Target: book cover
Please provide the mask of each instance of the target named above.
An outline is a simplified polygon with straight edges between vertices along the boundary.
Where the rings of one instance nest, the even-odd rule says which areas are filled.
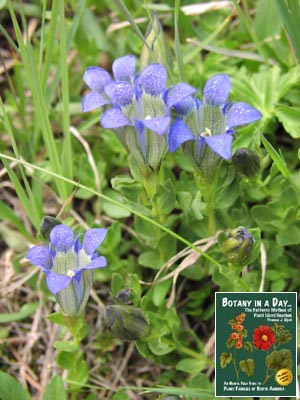
[[[287,293],[283,292],[277,293],[257,293],[221,292],[215,294],[215,324],[216,330],[215,353],[215,397],[291,397],[296,396],[297,362],[297,293],[293,292]]]

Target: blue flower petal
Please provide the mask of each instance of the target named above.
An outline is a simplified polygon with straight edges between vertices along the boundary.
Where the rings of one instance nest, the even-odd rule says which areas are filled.
[[[93,270],[93,269],[106,267],[107,263],[106,258],[102,256],[93,260],[88,264],[82,268],[81,267],[80,271],[85,270]]]
[[[177,119],[171,127],[169,134],[169,150],[170,152],[174,152],[181,144],[189,140],[195,140],[194,136],[185,123],[181,119]]]
[[[113,82],[109,84],[104,88],[105,92],[112,100],[112,102],[117,104],[121,106],[125,106],[131,103],[134,95],[134,90],[132,86],[128,83],[126,82],[121,82],[117,81],[119,82]]]
[[[167,74],[165,69],[162,65],[158,64],[151,64],[143,69],[139,78],[139,82],[142,88],[146,93],[154,96],[159,95],[163,93],[165,89],[167,80]]]
[[[106,110],[101,117],[100,121],[103,128],[120,128],[125,126],[132,125],[129,119],[124,115],[120,109],[115,108],[111,108]]]
[[[83,243],[83,249],[87,255],[92,255],[97,248],[98,248],[105,238],[105,237],[107,233],[107,229],[101,228],[97,229],[91,229],[86,232],[84,236]]]
[[[50,270],[52,267],[52,256],[48,249],[42,246],[34,246],[27,252],[26,257],[33,265],[39,266],[46,270]]]
[[[217,74],[210,78],[206,83],[204,87],[203,94],[203,100],[208,104],[218,106],[222,106],[225,104],[230,92],[231,88],[231,82],[229,78],[226,74]]]
[[[171,121],[171,118],[167,116],[162,116],[164,117],[160,117],[145,119],[141,121],[145,127],[155,132],[159,135],[163,135],[167,130]]]
[[[116,59],[113,63],[112,68],[115,80],[122,81],[131,81],[134,76],[135,72],[136,64],[136,60],[135,56],[131,55],[129,55]]]
[[[189,114],[194,109],[197,107],[197,103],[196,99],[191,96],[187,96],[179,102],[175,104],[173,106],[176,113],[181,116],[185,116]]]
[[[57,225],[51,230],[50,235],[50,239],[52,244],[55,248],[58,251],[63,252],[67,252],[74,244],[74,238],[72,229],[70,227],[60,224],[62,225]]]
[[[87,112],[98,108],[103,106],[110,103],[109,102],[109,101],[102,96],[103,95],[98,92],[94,91],[91,91],[84,96],[82,100],[82,110],[83,112]]]
[[[260,119],[261,117],[261,113],[256,109],[252,107],[246,103],[240,102],[238,102],[233,105],[228,112],[227,117],[227,128],[228,128],[245,125],[256,121]]]
[[[176,85],[172,90],[167,102],[168,107],[171,107],[177,103],[190,96],[196,92],[195,88],[185,83],[181,82]]]
[[[83,79],[84,81],[92,90],[102,92],[105,86],[112,81],[112,79],[109,73],[104,69],[100,67],[92,66],[94,67],[88,67],[84,75]]]
[[[69,285],[72,279],[72,278],[66,275],[64,275],[56,273],[51,273],[51,272],[47,274],[47,279],[46,277],[48,287],[49,289],[54,295],[65,288]]]
[[[213,151],[226,160],[230,159],[232,154],[232,143],[233,139],[232,135],[226,134],[222,134],[224,135],[205,136],[204,139],[206,143]]]

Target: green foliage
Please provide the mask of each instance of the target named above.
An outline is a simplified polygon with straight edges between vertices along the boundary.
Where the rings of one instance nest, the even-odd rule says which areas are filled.
[[[87,325],[75,328],[76,341],[66,340],[65,333],[73,330],[60,312],[49,314],[45,325],[58,324],[58,332],[50,351],[46,332],[36,333],[41,338],[32,351],[32,371],[39,381],[41,357],[48,352],[57,351],[57,368],[67,371],[67,379],[62,379],[60,372],[47,383],[42,399],[97,399],[101,383],[111,384],[117,364],[124,354],[120,339],[115,339],[101,323],[105,307],[112,303],[145,316],[147,334],[134,336],[137,352],[126,377],[128,384],[135,385],[140,359],[151,360],[140,378],[150,385],[144,392],[182,396],[191,399],[214,398],[212,380],[204,373],[213,363],[205,347],[214,331],[213,291],[299,291],[300,197],[299,146],[300,106],[299,1],[273,0],[235,1],[218,9],[203,10],[203,3],[196,4],[199,13],[189,15],[183,2],[168,0],[154,4],[138,0],[93,2],[84,1],[28,3],[8,1],[1,2],[0,30],[3,35],[5,73],[1,73],[0,135],[1,183],[0,216],[1,249],[6,264],[11,263],[11,283],[16,296],[9,294],[3,303],[9,305],[0,315],[0,322],[6,324],[3,336],[26,335],[40,306],[52,305],[44,294],[48,292],[43,282],[41,295],[38,275],[30,275],[29,283],[17,274],[29,274],[32,267],[23,261],[26,250],[37,242],[36,237],[42,217],[49,214],[69,224],[108,228],[107,238],[101,250],[109,266],[95,271],[95,288],[87,310]],[[82,114],[80,102],[87,89],[82,80],[85,68],[94,65],[110,70],[114,59],[130,53],[137,55],[138,66],[161,57],[168,71],[168,85],[174,85],[183,79],[201,92],[206,79],[217,73],[228,73],[232,82],[231,100],[245,102],[260,110],[263,118],[257,123],[236,131],[233,153],[242,148],[247,151],[246,159],[222,162],[214,190],[201,187],[193,169],[180,150],[165,156],[159,171],[144,179],[137,163],[128,156],[115,134],[99,126],[100,111]],[[11,375],[0,372],[0,399],[30,399],[30,395]],[[236,257],[241,243],[233,236],[223,253],[222,246],[228,234],[242,225],[255,239],[246,249],[245,257]],[[266,366],[273,370],[291,366],[289,350],[283,349],[266,356]],[[5,341],[0,345],[6,371],[16,373],[14,357]],[[158,18],[166,36],[162,40],[160,27],[145,40],[148,22],[157,23]],[[249,377],[255,367],[250,358],[239,362],[239,369]],[[110,397],[115,400],[130,398],[126,388],[114,387]],[[290,333],[278,326],[276,333],[277,345],[290,341]],[[223,369],[232,362],[232,352],[227,352],[218,361]],[[250,356],[254,346],[248,340],[243,346]],[[136,323],[129,319],[127,331]],[[233,349],[235,342],[229,341],[228,348]],[[28,383],[29,392],[36,390]]]
[[[15,378],[1,371],[0,372],[0,396],[2,400],[30,400],[30,395]]]

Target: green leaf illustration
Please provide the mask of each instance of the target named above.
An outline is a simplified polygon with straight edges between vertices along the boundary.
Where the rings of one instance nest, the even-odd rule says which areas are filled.
[[[230,353],[225,353],[223,352],[220,357],[220,364],[221,368],[224,368],[231,362],[232,358],[232,354]]]
[[[247,376],[252,376],[254,373],[255,368],[255,364],[254,360],[249,358],[250,359],[241,360],[239,364],[241,370],[247,374]]]
[[[248,341],[244,343],[244,349],[247,351],[253,352],[253,344],[249,341]]]
[[[291,351],[288,349],[283,349],[279,351],[274,351],[266,357],[265,363],[268,368],[276,370],[282,368],[286,368],[291,369],[293,363]]]

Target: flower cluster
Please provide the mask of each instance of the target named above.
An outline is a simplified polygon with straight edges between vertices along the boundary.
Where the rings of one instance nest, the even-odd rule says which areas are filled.
[[[108,105],[101,117],[100,122],[103,127],[114,129],[118,137],[129,153],[133,155],[139,165],[145,165],[154,170],[158,168],[168,147],[168,133],[171,121],[170,112],[172,106],[179,101],[195,92],[194,88],[181,82],[173,88],[171,92],[166,88],[167,80],[167,74],[165,68],[160,64],[150,64],[143,69],[140,74],[135,74],[136,64],[136,59],[132,54],[115,60],[112,66],[113,78],[105,69],[98,67],[90,67],[85,71],[84,80],[92,91],[83,96],[82,107],[83,112]]]
[[[106,260],[104,256],[99,256],[96,250],[104,240],[107,230],[102,228],[98,229],[90,229],[85,234],[81,244],[79,236],[74,240],[73,232],[71,228],[62,224],[58,224],[52,229],[49,236],[50,242],[48,247],[40,246],[33,246],[27,253],[26,257],[32,264],[41,267],[46,276],[47,284],[50,291],[55,296],[65,315],[72,316],[80,315],[83,311],[89,296],[93,281],[93,270],[99,268],[106,267]]]
[[[265,325],[261,325],[253,330],[253,343],[256,348],[265,351],[269,350],[275,342],[275,334],[270,327],[271,326]]]
[[[230,334],[228,343],[229,347],[233,346],[237,349],[241,349],[243,346],[243,338],[247,336],[247,332],[243,324],[246,314],[242,313],[237,316],[236,316],[234,320],[230,320],[229,323],[231,325],[231,329],[235,331],[231,333]]]
[[[91,90],[83,97],[82,104],[83,111],[90,111],[96,108],[106,106],[100,121],[103,127],[113,129],[129,153],[133,155],[140,165],[145,165],[154,170],[158,168],[165,153],[168,149],[172,152],[182,145],[187,156],[198,170],[203,171],[206,178],[210,177],[210,170],[214,169],[221,158],[227,160],[231,158],[234,128],[254,122],[261,118],[260,112],[246,103],[240,102],[234,104],[227,102],[232,83],[226,74],[216,74],[206,82],[203,92],[203,102],[194,97],[196,89],[185,83],[179,83],[172,88],[166,88],[167,80],[167,74],[165,68],[160,64],[149,64],[139,74],[135,74],[136,60],[133,55],[128,55],[121,58],[116,59],[112,65],[113,77],[104,69],[99,67],[90,67],[85,71],[84,80]]]
[[[201,101],[194,97],[190,96],[183,99],[175,105],[176,119],[171,128],[169,138],[169,148],[171,152],[176,150],[181,145],[183,145],[184,152],[196,168],[202,172],[204,176],[208,180],[212,178],[212,172],[221,158],[227,160],[231,159],[233,135],[235,127],[249,124],[261,118],[260,112],[246,103],[240,102],[234,104],[227,102],[231,87],[231,82],[229,78],[226,74],[217,74],[210,78],[206,83],[203,90],[203,100]]]

